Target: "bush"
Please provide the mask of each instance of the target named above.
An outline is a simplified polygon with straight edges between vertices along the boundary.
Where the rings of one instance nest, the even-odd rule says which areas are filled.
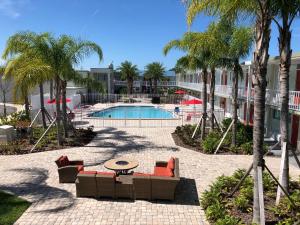
[[[206,214],[207,219],[214,221],[218,220],[217,219],[225,217],[225,209],[223,205],[219,202],[215,202],[217,203],[212,204],[207,207],[205,211],[205,216]]]
[[[239,209],[243,211],[246,211],[249,205],[249,200],[247,199],[248,198],[242,195],[239,195],[236,199],[235,197],[234,204],[238,209]]]
[[[242,152],[244,152],[244,153],[249,155],[253,154],[253,142],[251,141],[252,142],[248,142],[241,144],[241,145],[240,147]]]
[[[236,143],[236,147],[240,147],[242,145],[246,143],[252,142],[253,136],[253,129],[251,126],[242,124],[238,120],[237,124]],[[223,142],[222,146],[226,146],[228,147],[231,145],[232,135],[232,131],[229,131],[226,137]],[[230,125],[232,121],[232,119],[231,118],[227,118],[222,121],[222,125],[225,131],[226,130],[227,130]],[[234,151],[238,151],[239,150],[231,149]],[[250,148],[246,149],[249,150],[249,149]],[[245,154],[250,154],[248,153],[247,153]]]
[[[200,198],[202,207],[204,208],[207,219],[213,224],[223,225],[230,224],[228,225],[243,224],[251,224],[251,218],[247,218],[245,215],[250,213],[252,209],[253,199],[253,179],[250,175],[246,178],[238,191],[233,197],[228,197],[228,194],[232,191],[234,187],[245,174],[246,170],[236,170],[232,176],[219,176],[216,180],[210,187],[210,188],[203,193]],[[268,217],[272,218],[272,223],[274,219],[279,224],[284,225],[294,224],[300,217],[300,183],[292,181],[290,183],[291,197],[294,201],[296,205],[296,208],[293,207],[287,197],[283,197],[278,207],[272,204],[275,202],[277,186],[268,173],[264,172],[263,175],[264,190],[266,207],[266,211],[268,211]]]
[[[205,140],[203,140],[201,144],[204,152],[207,153],[211,154],[214,153],[214,152],[218,145],[221,137],[220,136],[217,132],[211,132],[206,136]]]
[[[215,224],[218,225],[238,225],[239,223],[239,219],[228,215],[227,214],[224,218],[220,219],[217,220]]]

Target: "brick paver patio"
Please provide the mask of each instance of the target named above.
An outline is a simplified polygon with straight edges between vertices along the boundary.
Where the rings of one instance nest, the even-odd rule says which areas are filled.
[[[85,147],[75,148],[16,156],[0,156],[0,189],[12,192],[34,203],[15,224],[103,224],[107,225],[114,224],[160,224],[206,224],[204,213],[199,204],[198,199],[200,195],[216,177],[223,174],[229,175],[237,168],[247,168],[251,162],[253,156],[206,155],[175,146],[170,133],[175,129],[157,128],[129,128],[125,129],[106,128],[98,130],[98,135],[94,141]],[[151,173],[156,160],[167,160],[171,155],[180,158],[180,176],[184,178],[179,187],[177,199],[174,203],[170,202],[151,202],[139,200],[134,202],[123,200],[100,200],[89,198],[75,198],[75,184],[59,184],[57,170],[54,160],[63,154],[68,155],[70,159],[83,159],[86,165],[86,170],[104,170],[103,163],[107,160],[122,156],[139,160],[140,166],[134,171]],[[273,172],[278,175],[280,158],[267,157],[266,161]],[[291,165],[291,176],[300,176],[300,170]]]

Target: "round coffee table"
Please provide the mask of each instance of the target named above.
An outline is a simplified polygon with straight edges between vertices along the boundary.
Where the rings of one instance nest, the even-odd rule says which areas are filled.
[[[120,158],[118,159],[114,159],[107,161],[104,163],[104,167],[110,170],[114,170],[115,171],[117,175],[124,175],[128,174],[128,171],[135,168],[139,165],[138,161],[124,158]]]

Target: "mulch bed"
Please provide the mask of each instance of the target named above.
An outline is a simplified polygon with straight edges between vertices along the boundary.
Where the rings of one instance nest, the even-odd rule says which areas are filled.
[[[75,129],[70,136],[71,137],[66,138],[61,146],[58,146],[57,143],[56,138],[47,139],[47,134],[45,139],[46,140],[36,147],[36,149],[32,152],[41,152],[55,150],[68,148],[73,147],[81,147],[91,142],[96,135],[96,132],[93,131],[88,129],[89,130],[83,129]],[[31,144],[29,138],[24,137],[24,138],[19,139],[7,145],[3,144],[0,144],[0,155],[15,155],[28,154],[34,145],[37,141],[37,139],[35,139]]]
[[[203,153],[204,154],[209,154],[205,152],[204,152],[201,146],[200,141],[196,142],[197,143],[196,146],[193,146],[185,144],[179,136],[179,135],[174,132],[175,133],[171,133],[172,137],[174,141],[177,146],[186,148],[194,151]],[[222,155],[243,155],[240,153],[236,153],[229,150],[229,148],[223,148],[221,147],[218,152],[217,154]]]

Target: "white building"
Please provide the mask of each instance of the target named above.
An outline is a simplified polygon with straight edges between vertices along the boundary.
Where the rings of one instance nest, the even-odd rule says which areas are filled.
[[[270,59],[268,64],[267,85],[266,102],[265,131],[265,135],[277,139],[280,132],[280,127],[279,123],[280,119],[279,71],[279,57],[275,57]],[[300,107],[300,54],[294,54],[292,57],[292,63],[290,71],[290,90],[289,107],[291,119],[290,120],[290,140],[292,145],[300,149],[300,133],[299,129]],[[254,108],[253,103],[254,91],[252,83],[252,76],[253,64],[250,62],[243,63],[244,77],[239,79],[239,90],[238,99],[239,107],[238,111],[239,119],[243,122],[251,124],[253,123],[253,114]],[[225,115],[230,115],[232,111],[232,80],[233,72],[219,69],[216,72],[215,103],[215,105],[224,109]],[[201,72],[188,72],[184,74],[176,74],[177,83],[178,87],[196,91],[201,95],[202,85]],[[209,96],[209,78],[208,80],[208,98]]]

